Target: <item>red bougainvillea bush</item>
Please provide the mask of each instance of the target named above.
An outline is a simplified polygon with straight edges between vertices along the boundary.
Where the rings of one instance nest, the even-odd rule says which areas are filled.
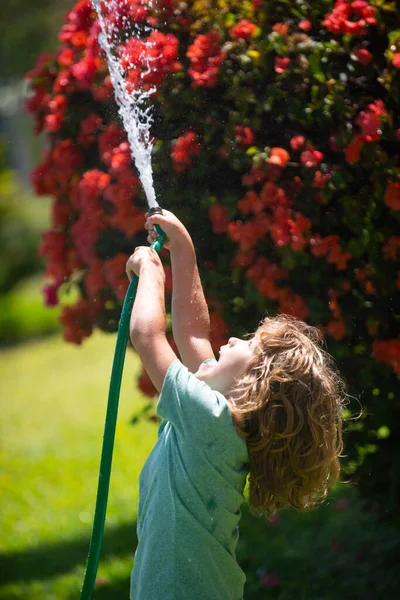
[[[147,74],[143,59],[144,39],[120,38],[130,58],[125,65],[129,85],[154,86],[153,167],[158,203],[180,215],[193,235],[211,313],[212,335],[216,350],[231,331],[237,334],[254,329],[263,313],[287,312],[322,328],[329,348],[364,408],[362,418],[348,424],[348,471],[357,469],[366,490],[371,484],[367,474],[374,471],[374,497],[391,493],[385,504],[395,506],[400,496],[400,453],[395,441],[400,432],[400,401],[394,398],[400,376],[399,305],[400,193],[400,17],[394,2],[382,0],[325,0],[300,2],[249,0],[158,1],[154,9],[144,0],[120,0],[121,12],[137,31],[146,23],[155,28],[150,35],[153,69]],[[71,284],[79,290],[79,301],[62,309],[65,340],[79,344],[97,328],[115,332],[128,282],[124,270],[127,257],[136,245],[145,243],[143,212],[146,204],[118,115],[106,63],[97,40],[99,28],[90,0],[79,0],[69,13],[59,34],[60,46],[57,54],[42,56],[28,75],[33,93],[26,107],[34,115],[36,132],[45,134],[50,145],[31,177],[37,195],[53,195],[52,226],[43,236],[39,251],[47,259],[48,303],[57,302],[57,288]]]

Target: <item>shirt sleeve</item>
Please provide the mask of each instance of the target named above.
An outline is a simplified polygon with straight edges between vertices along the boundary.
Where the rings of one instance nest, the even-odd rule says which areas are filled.
[[[180,435],[195,437],[211,427],[218,427],[224,421],[231,418],[228,404],[224,396],[218,392],[211,389],[210,386],[196,378],[177,358],[170,366],[165,377],[156,410],[158,416],[167,421],[171,422]]]

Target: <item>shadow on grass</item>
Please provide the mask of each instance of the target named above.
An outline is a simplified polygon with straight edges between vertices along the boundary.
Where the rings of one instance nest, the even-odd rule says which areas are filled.
[[[77,566],[86,564],[89,546],[90,538],[86,537],[53,544],[45,544],[18,552],[0,553],[0,581],[2,585],[16,581],[27,581],[51,578],[68,572]],[[125,555],[132,552],[132,561],[137,544],[136,523],[132,522],[113,527],[106,525],[101,552],[101,559],[117,555]],[[126,594],[126,582],[120,582],[124,587]],[[101,590],[95,594],[102,598]]]

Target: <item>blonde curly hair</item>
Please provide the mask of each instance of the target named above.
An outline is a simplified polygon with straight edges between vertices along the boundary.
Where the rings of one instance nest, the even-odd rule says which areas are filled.
[[[329,487],[337,480],[340,470],[339,458],[343,450],[341,412],[346,400],[345,385],[338,373],[329,354],[321,347],[322,336],[319,330],[303,322],[285,315],[279,315],[273,318],[265,318],[255,333],[257,352],[245,372],[236,383],[230,398],[232,417],[238,433],[246,442],[249,455],[249,505],[254,514],[265,515],[289,505],[298,510],[310,510],[326,497]]]

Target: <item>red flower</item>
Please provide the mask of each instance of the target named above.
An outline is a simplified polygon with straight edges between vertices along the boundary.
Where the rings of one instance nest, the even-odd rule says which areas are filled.
[[[125,208],[131,213],[131,217],[134,217],[132,201],[136,196],[140,188],[140,184],[138,179],[131,169],[131,167],[118,172],[110,183],[104,190],[103,195],[105,199],[114,204],[116,208],[120,209]]]
[[[335,152],[339,152],[340,150],[336,142],[336,137],[335,135],[331,135],[329,138],[329,145],[332,151]]]
[[[83,157],[81,153],[77,147],[72,139],[64,139],[55,146],[54,146],[52,154],[52,158],[55,164],[57,164],[64,168],[74,170],[82,166],[83,162]]]
[[[316,167],[323,159],[325,155],[311,146],[301,153],[300,159],[303,165],[307,167]]]
[[[99,115],[95,113],[91,113],[87,118],[81,121],[80,127],[80,131],[78,135],[78,140],[81,145],[87,148],[94,144],[96,140],[96,134],[99,130],[102,123],[102,119]]]
[[[242,251],[248,251],[254,248],[259,240],[267,233],[270,225],[270,219],[265,215],[258,215],[257,219],[249,220],[244,223],[241,221],[230,222],[228,225],[228,234],[233,241],[239,243],[240,249]]]
[[[58,280],[57,282],[46,286],[42,288],[42,292],[44,296],[45,302],[45,306],[48,307],[57,306],[59,302],[58,295],[58,290],[61,284],[62,284],[62,280]]]
[[[298,28],[299,26],[299,29],[305,32],[307,32],[311,30],[312,28],[312,24],[310,20],[306,19],[302,19],[299,23]]]
[[[381,128],[381,117],[387,114],[386,108],[382,100],[377,100],[376,102],[368,105],[365,111],[361,111],[357,117],[356,123],[360,128],[362,132],[362,140],[368,142],[378,141],[382,135]]]
[[[164,34],[158,31],[152,31],[147,40],[143,40],[133,36],[126,44],[121,45],[120,50],[121,58],[121,67],[127,71],[128,92],[132,89],[144,89],[148,90],[153,89],[153,94],[157,91],[162,83],[167,73],[181,69],[181,64],[177,62],[179,41],[173,34]]]
[[[275,147],[270,149],[270,156],[267,160],[267,163],[275,165],[284,168],[287,164],[290,158],[289,153],[284,149],[279,147]]]
[[[325,329],[326,333],[338,341],[342,340],[346,335],[347,331],[342,316],[337,319],[331,320],[328,324]]]
[[[66,67],[70,67],[74,64],[76,56],[74,51],[70,48],[64,48],[59,51],[57,58],[57,61],[61,66]]]
[[[239,253],[238,251],[235,256],[232,260],[230,264],[231,267],[245,267],[249,266],[253,262],[256,255],[255,251],[254,250],[246,251],[240,251],[239,249]]]
[[[234,130],[235,132],[235,140],[241,145],[245,146],[249,146],[254,143],[255,137],[254,133],[250,127],[244,126],[236,126]]]
[[[383,253],[386,260],[390,260],[397,261],[397,252],[400,247],[400,236],[390,236],[383,246]]]
[[[90,303],[81,298],[75,305],[64,307],[60,316],[60,321],[64,326],[63,337],[65,341],[74,343],[80,345],[84,338],[88,337],[92,334],[93,328],[93,322],[94,310]]]
[[[71,94],[74,90],[76,86],[72,72],[71,68],[65,68],[60,71],[54,81],[53,87],[53,91],[56,95],[58,93]]]
[[[303,298],[297,294],[295,294],[289,287],[284,289],[279,289],[279,294],[278,299],[280,312],[286,314],[290,315],[300,320],[304,320],[308,317],[309,313],[307,306]]]
[[[357,50],[352,51],[354,55],[361,64],[366,65],[370,63],[373,58],[373,55],[367,50],[363,48],[361,48]]]
[[[348,252],[344,252],[339,244],[336,244],[331,247],[328,253],[327,258],[327,262],[332,263],[330,264],[335,264],[337,270],[344,270],[347,266],[347,262],[351,259],[351,254]]]
[[[125,253],[120,253],[109,260],[105,261],[104,266],[104,271],[106,279],[113,289],[117,297],[120,301],[124,300],[129,284],[129,281],[126,275],[125,269],[126,265],[127,257]]]
[[[85,290],[89,298],[93,299],[97,297],[107,284],[107,282],[104,271],[104,265],[103,261],[96,259],[90,263],[88,271],[86,273],[84,281]]]
[[[63,118],[63,114],[61,112],[59,113],[46,115],[46,116],[44,120],[44,131],[48,132],[49,133],[54,133],[60,130]]]
[[[310,230],[312,225],[310,220],[300,213],[296,213],[294,219],[289,219],[288,223],[291,236],[291,241],[290,243],[291,247],[294,251],[298,251],[304,249],[308,242],[308,237],[305,237],[305,234]]]
[[[333,245],[337,244],[339,237],[338,235],[330,235],[322,238],[318,235],[314,236],[316,237],[310,239],[311,253],[317,257],[326,255],[326,254]]]
[[[71,222],[72,218],[73,210],[71,205],[69,201],[65,199],[60,200],[56,198],[53,202],[52,206],[52,210],[51,221],[52,225],[55,229],[60,228],[64,228]]]
[[[233,27],[230,29],[229,34],[232,39],[240,39],[245,41],[249,40],[254,32],[258,28],[255,24],[246,19],[243,19]]]
[[[85,58],[71,66],[71,70],[73,75],[79,83],[81,88],[85,89],[89,89],[93,83],[96,74],[97,66],[96,60],[92,58]]]
[[[392,62],[393,66],[394,66],[399,69],[400,69],[400,50],[393,55]]]
[[[332,235],[322,238],[317,235],[310,239],[311,253],[317,257],[327,255],[327,261],[332,264],[335,264],[337,270],[343,270],[347,267],[347,263],[351,257],[351,253],[343,251],[339,243],[339,235]]]
[[[175,170],[180,173],[188,169],[192,164],[192,157],[200,155],[201,149],[201,145],[195,132],[188,130],[171,144],[172,148],[171,156]]]
[[[287,57],[282,58],[277,56],[276,58],[275,56],[274,66],[275,72],[279,74],[286,72],[288,68],[291,61],[291,59]]]
[[[279,268],[276,263],[273,263],[264,257],[260,257],[246,270],[246,276],[253,281],[257,289],[262,296],[267,297],[273,300],[277,300],[279,298],[280,290],[276,282],[286,278],[288,274],[286,270]]]
[[[354,140],[348,144],[348,145],[345,149],[345,155],[346,161],[350,164],[354,164],[359,162],[361,150],[364,145],[364,140],[362,136],[356,136]]]
[[[268,181],[264,183],[264,184],[262,189],[260,193],[260,197],[264,205],[270,207],[275,208],[279,206],[282,207],[288,207],[290,203],[288,198],[283,188],[278,186],[272,182]]]
[[[237,206],[241,213],[246,215],[252,213],[257,214],[263,211],[263,207],[264,205],[258,194],[252,190],[246,193],[244,197],[237,202]]]
[[[287,24],[283,23],[277,23],[273,25],[272,30],[282,36],[287,34],[289,29]]]
[[[368,25],[376,25],[377,22],[375,17],[376,7],[369,5],[365,0],[355,0],[351,2],[348,0],[337,0],[332,12],[327,14],[322,24],[330,32],[336,34],[344,34],[361,36],[366,35]]]
[[[213,233],[218,234],[224,233],[227,231],[229,220],[228,209],[224,206],[220,204],[213,204],[209,210],[209,217],[212,224]]]
[[[392,340],[388,340],[382,341],[376,340],[373,342],[372,353],[377,361],[384,362],[390,365],[395,372],[398,378],[400,379],[400,339],[394,339]]]
[[[331,177],[331,176],[330,172],[325,174],[318,170],[317,170],[314,175],[314,179],[312,185],[313,188],[316,188],[322,190],[326,188],[327,183]]]
[[[305,137],[301,135],[295,135],[297,136],[293,136],[290,140],[290,145],[293,150],[297,151],[301,149],[304,146],[305,142]]]
[[[213,348],[219,349],[223,345],[227,343],[229,337],[229,333],[227,325],[224,320],[222,314],[215,312],[210,312],[210,338]]]
[[[98,144],[100,157],[104,160],[106,153],[110,152],[122,142],[126,140],[126,132],[120,127],[115,123],[111,123],[98,137]]]
[[[225,58],[225,54],[221,50],[220,45],[221,39],[219,34],[215,29],[204,35],[198,35],[193,44],[189,47],[186,56],[191,60],[191,65],[187,71],[192,80],[192,87],[203,87],[210,88],[215,87],[221,64]]]
[[[400,211],[400,182],[395,182],[387,179],[387,186],[384,198],[384,202],[391,210],[396,211]]]

